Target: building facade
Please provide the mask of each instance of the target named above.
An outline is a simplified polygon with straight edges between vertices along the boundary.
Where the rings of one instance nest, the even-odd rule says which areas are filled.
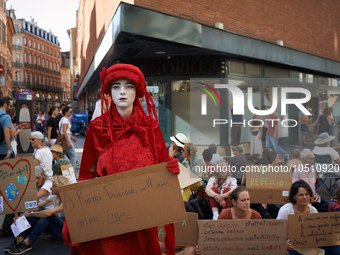
[[[62,100],[68,104],[71,102],[71,81],[70,62],[70,52],[62,52],[61,55],[61,60],[62,58],[61,65],[61,85],[63,89],[63,96]]]
[[[48,107],[55,105],[58,106],[62,102],[63,90],[61,82],[61,75],[60,71],[61,67],[61,60],[60,45],[57,37],[51,33],[39,27],[34,21],[27,21],[23,19],[15,19],[14,22],[15,30],[18,32],[12,37],[13,53],[12,51],[13,74],[13,97],[15,97],[15,92],[21,89],[28,88],[34,92],[35,109],[36,113],[40,110],[44,112],[48,110]]]
[[[79,89],[77,93],[80,111],[84,111],[88,107],[93,108],[96,100],[96,92],[100,86],[99,74],[102,68],[117,63],[129,63],[140,67],[145,75],[148,87],[156,103],[160,126],[167,143],[170,136],[178,132],[185,133],[194,144],[207,145],[213,142],[226,148],[230,143],[230,125],[220,125],[210,128],[201,124],[212,120],[194,122],[191,117],[195,114],[200,115],[201,104],[202,92],[197,84],[233,84],[241,90],[246,98],[251,87],[254,108],[274,104],[276,96],[280,97],[282,87],[296,87],[309,90],[311,97],[304,107],[311,108],[315,118],[326,107],[332,107],[333,120],[336,124],[340,119],[340,90],[339,86],[340,68],[339,38],[340,34],[339,18],[340,4],[308,0],[279,3],[273,0],[247,1],[168,1],[138,0],[125,2],[90,0],[80,2],[77,14],[77,50],[79,77]],[[215,89],[222,103],[216,108],[212,100],[208,101],[208,110],[211,118],[231,120],[231,113],[227,102],[233,102],[233,94],[225,89]],[[299,126],[291,127],[280,126],[280,138],[283,143],[295,145],[299,140]],[[299,122],[300,112],[294,105],[287,105],[286,114],[281,114],[282,110],[279,104],[276,112],[281,121],[292,120]],[[241,142],[249,142],[251,137],[249,125],[245,125],[242,131]],[[289,98],[301,99],[304,95],[294,92]],[[244,120],[250,120],[253,114],[248,110],[244,115]]]
[[[7,83],[11,81],[7,79],[8,75],[9,67],[9,63],[10,59],[8,59],[9,55],[8,56],[7,31],[7,19],[6,2],[8,1],[0,1],[0,63],[3,67],[3,72],[0,76],[0,86],[1,96],[6,96],[11,95],[11,84]]]

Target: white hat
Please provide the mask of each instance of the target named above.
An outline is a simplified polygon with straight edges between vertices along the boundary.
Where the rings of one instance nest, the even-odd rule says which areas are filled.
[[[328,136],[330,135],[326,132],[322,132],[324,133],[320,133],[319,136],[319,137],[314,143],[318,145],[318,144],[322,144],[326,143],[335,139],[335,136]]]
[[[171,136],[170,139],[172,141],[178,146],[182,148],[184,147],[185,143],[187,143],[188,139],[187,138],[184,134],[180,133],[178,133],[174,136]]]
[[[30,136],[35,138],[39,140],[43,140],[44,138],[43,134],[39,131],[35,131],[33,132],[32,133],[31,131]]]

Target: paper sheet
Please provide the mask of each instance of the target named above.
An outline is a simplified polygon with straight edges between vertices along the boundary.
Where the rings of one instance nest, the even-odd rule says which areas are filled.
[[[16,220],[16,225],[13,223],[11,226],[12,231],[15,237],[16,237],[21,233],[27,229],[31,227],[25,216],[21,217]]]

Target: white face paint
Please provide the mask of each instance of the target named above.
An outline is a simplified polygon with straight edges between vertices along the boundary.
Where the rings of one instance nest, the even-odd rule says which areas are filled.
[[[136,95],[136,89],[133,83],[125,79],[119,79],[121,80],[114,81],[111,86],[111,93],[112,99],[118,111],[124,111],[131,110],[132,112],[133,105]]]

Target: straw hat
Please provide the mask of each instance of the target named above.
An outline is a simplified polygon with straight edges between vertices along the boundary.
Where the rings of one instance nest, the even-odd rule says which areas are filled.
[[[324,133],[320,133],[319,136],[319,137],[314,143],[318,145],[318,144],[322,144],[326,143],[335,139],[335,136],[328,136],[330,135],[326,132],[322,132]]]
[[[63,154],[61,153],[63,153],[63,149],[61,145],[57,144],[54,144],[51,148],[50,150],[55,152]]]
[[[184,134],[180,133],[178,133],[174,136],[171,136],[170,139],[172,141],[178,146],[182,148],[184,147],[185,143],[187,143],[188,139],[187,138]]]

